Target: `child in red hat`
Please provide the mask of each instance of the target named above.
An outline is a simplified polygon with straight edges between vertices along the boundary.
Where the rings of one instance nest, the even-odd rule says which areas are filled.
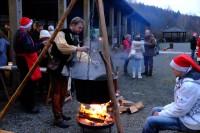
[[[143,133],[157,133],[162,130],[175,130],[189,133],[190,132],[195,133],[199,133],[200,131],[200,66],[194,62],[192,58],[190,56],[183,54],[182,54],[173,58],[173,59],[170,64],[172,68],[174,74],[177,78],[176,77],[176,82],[174,90],[174,101],[167,105],[163,107],[157,107],[153,108],[151,115],[151,116],[148,117],[146,121],[143,129]]]

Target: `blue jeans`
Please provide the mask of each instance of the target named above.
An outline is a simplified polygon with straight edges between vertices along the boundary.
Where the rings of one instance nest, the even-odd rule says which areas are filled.
[[[146,120],[142,133],[159,133],[159,131],[164,130],[172,130],[185,132],[190,133],[197,133],[200,131],[196,131],[189,129],[183,125],[183,124],[179,119],[179,118],[172,117],[158,116],[152,116],[154,112],[160,112],[162,109],[162,107],[156,107],[152,109],[151,117],[150,115]]]
[[[129,57],[126,57],[124,65],[124,73],[127,73],[127,69],[129,61],[130,60]]]
[[[132,58],[132,71],[133,73],[138,72],[138,74],[142,74],[141,73],[142,66],[141,68],[142,59],[138,59]]]

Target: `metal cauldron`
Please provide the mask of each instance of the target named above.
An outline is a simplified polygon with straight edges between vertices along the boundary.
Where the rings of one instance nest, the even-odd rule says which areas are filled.
[[[108,87],[107,80],[108,79],[104,78],[106,76],[102,76],[94,80],[89,80],[73,79],[75,88],[76,90],[76,96],[78,101],[82,103],[89,104],[100,104],[105,103],[110,101],[109,91]]]

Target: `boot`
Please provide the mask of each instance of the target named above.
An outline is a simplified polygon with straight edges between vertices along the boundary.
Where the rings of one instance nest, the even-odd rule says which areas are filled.
[[[148,77],[149,75],[151,78],[152,74],[152,69],[150,69],[148,73]]]
[[[142,75],[146,75],[147,77],[148,73],[148,69],[149,68],[145,67],[145,72],[141,73]]]
[[[66,116],[62,114],[62,116],[63,120],[67,121],[71,120],[71,117]]]
[[[59,119],[55,119],[54,121],[54,125],[61,128],[68,128],[70,126],[68,125],[67,125],[65,121],[61,118]]]

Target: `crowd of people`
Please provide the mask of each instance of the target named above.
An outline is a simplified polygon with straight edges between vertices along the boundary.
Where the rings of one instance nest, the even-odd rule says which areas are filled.
[[[84,21],[81,17],[76,17],[71,20],[68,28],[61,30],[57,35],[54,41],[52,47],[50,47],[47,54],[43,57],[43,61],[38,65],[25,85],[19,97],[20,104],[23,110],[28,113],[36,114],[40,112],[39,108],[36,104],[36,98],[35,93],[38,83],[42,78],[42,74],[40,68],[41,64],[48,68],[48,72],[50,76],[50,81],[52,84],[52,111],[54,115],[54,125],[62,128],[66,128],[70,126],[65,122],[71,119],[69,116],[65,116],[62,109],[66,95],[69,73],[68,71],[76,52],[84,52],[88,51],[88,47],[84,46],[80,47],[78,35],[83,31],[84,25]],[[15,53],[16,64],[20,73],[20,80],[22,81],[26,75],[38,58],[38,55],[45,46],[48,40],[54,32],[54,26],[49,24],[48,29],[44,29],[44,25],[37,21],[33,22],[33,20],[27,17],[22,17],[19,23],[20,25],[14,36],[13,45]],[[4,66],[7,65],[7,55],[6,55],[9,44],[9,42],[2,32],[0,32],[0,65]],[[56,66],[55,65],[55,60],[57,61]]]
[[[200,39],[196,40],[196,36],[195,34],[191,40],[191,46],[192,52],[191,57],[184,54],[179,55],[173,58],[170,65],[176,78],[176,83],[174,89],[174,101],[171,103],[163,107],[155,107],[146,121],[143,128],[143,133],[157,133],[162,130],[175,130],[189,132],[200,132],[200,67],[193,59],[196,45],[200,45]],[[71,119],[70,117],[63,114],[63,107],[68,85],[69,73],[70,75],[69,68],[77,52],[88,52],[88,46],[79,46],[79,36],[84,27],[84,20],[79,17],[74,17],[70,22],[69,27],[59,31],[52,45],[47,54],[47,62],[45,63],[48,70],[53,88],[52,95],[52,110],[54,118],[54,125],[63,128],[69,128],[67,121]],[[16,33],[13,41],[14,49],[16,56],[16,63],[20,72],[20,80],[23,80],[27,73],[38,58],[38,54],[45,45],[48,39],[50,38],[54,31],[54,26],[49,25],[47,30],[44,29],[42,24],[38,22],[33,22],[29,17],[22,17],[20,20],[20,26]],[[143,74],[148,77],[153,75],[153,58],[156,53],[155,49],[157,45],[156,39],[150,30],[145,30],[144,39],[143,41],[140,34],[135,35],[134,40],[131,40],[131,35],[127,34],[122,42],[126,57],[124,65],[124,74],[128,73],[127,69],[129,61],[132,61],[132,78],[137,78],[141,79]],[[35,100],[35,90],[37,82],[43,77],[38,66],[32,74],[20,95],[19,100],[24,111],[28,113],[39,113]],[[0,31],[0,65],[6,65],[7,63],[6,51],[9,44],[9,42]],[[144,60],[144,72],[142,72],[142,60]]]
[[[145,31],[144,40],[141,40],[141,38],[140,34],[135,35],[135,37],[133,41],[131,41],[131,36],[128,34],[127,34],[122,42],[123,47],[125,52],[127,56],[125,60],[124,67],[124,73],[127,74],[127,67],[130,60],[132,60],[132,78],[136,78],[136,73],[137,71],[137,76],[140,80],[142,77],[142,75],[148,76],[152,76],[153,70],[153,57],[157,54],[155,49],[157,45],[156,39],[152,33],[148,29]],[[146,71],[142,72],[142,60],[144,60],[144,66],[145,70]]]

